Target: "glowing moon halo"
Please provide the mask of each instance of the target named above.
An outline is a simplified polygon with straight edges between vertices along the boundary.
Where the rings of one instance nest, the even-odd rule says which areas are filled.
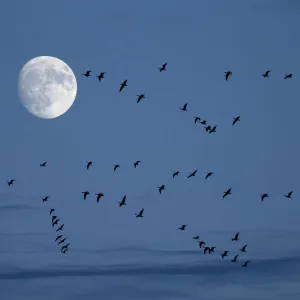
[[[57,118],[67,112],[74,102],[77,94],[77,83],[76,78],[71,68],[64,62],[58,58],[47,56],[40,56],[32,59],[25,64],[19,73],[18,92],[21,102],[28,111],[35,116],[40,118],[47,119]]]

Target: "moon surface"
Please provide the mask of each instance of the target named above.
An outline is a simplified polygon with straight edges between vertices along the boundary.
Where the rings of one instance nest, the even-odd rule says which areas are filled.
[[[75,100],[77,92],[77,83],[76,78],[71,68],[63,61],[57,58],[49,56],[40,56],[32,59],[25,64],[19,73],[18,92],[21,102],[30,113],[37,117],[45,119],[51,119],[59,117],[69,110]]]

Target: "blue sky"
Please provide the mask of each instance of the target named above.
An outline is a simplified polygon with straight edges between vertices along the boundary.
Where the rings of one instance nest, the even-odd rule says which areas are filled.
[[[300,6],[296,1],[126,1],[44,1],[6,2],[0,21],[2,32],[0,133],[3,137],[1,148],[0,234],[4,242],[0,244],[0,288],[8,299],[34,299],[47,287],[72,287],[74,294],[48,294],[45,299],[82,299],[84,294],[95,300],[100,295],[117,300],[121,295],[130,299],[149,299],[156,296],[160,299],[199,299],[205,285],[207,299],[235,299],[246,293],[252,299],[295,299],[300,290],[296,280],[299,276],[299,225],[298,176],[300,144],[298,140],[299,83],[299,42],[297,38]],[[78,92],[74,104],[66,114],[54,120],[39,119],[29,114],[20,103],[17,93],[18,72],[29,59],[43,55],[55,56],[66,62],[77,76]],[[54,207],[65,226],[64,232],[72,246],[67,256],[63,256],[53,242],[56,236],[48,216],[48,207]],[[222,262],[218,253],[227,249],[235,253],[237,248],[248,243],[248,252],[242,257],[252,261],[247,270]],[[217,246],[215,256],[203,257],[191,239],[192,235],[199,235],[210,244]],[[208,135],[200,124],[194,125],[194,116],[198,116],[217,126],[217,133]],[[81,192],[85,190],[106,195],[98,205],[94,195],[83,201]],[[241,231],[239,246],[230,242],[231,234]],[[116,206],[126,193],[128,205],[120,209]],[[224,200],[221,194],[231,186],[233,194]],[[187,180],[186,176],[196,168],[200,168],[196,177]],[[124,79],[128,79],[128,86],[119,94],[119,86]],[[133,217],[141,208],[145,208],[143,220]],[[145,93],[147,98],[136,104],[136,94]],[[168,61],[167,72],[159,73],[157,68]],[[260,194],[265,192],[271,195],[264,203],[260,202]],[[232,128],[232,118],[241,115],[241,122]],[[100,84],[95,73],[108,72]],[[282,197],[289,190],[294,190],[293,200]],[[223,79],[226,70],[234,72],[227,82]],[[92,69],[92,77],[86,78],[79,74]],[[95,163],[87,173],[85,166],[89,159]],[[5,181],[16,178],[16,184],[9,188]],[[216,173],[208,181],[203,180],[208,171]],[[166,184],[166,189],[161,196],[156,187]],[[187,232],[178,232],[177,227],[188,224]],[[270,78],[264,79],[260,74],[271,69]],[[143,161],[138,169],[134,169],[132,163],[137,160]],[[74,281],[72,276],[83,276],[75,288]],[[293,73],[292,80],[283,80],[285,73]],[[189,111],[183,112],[179,109],[187,101]],[[45,159],[49,163],[44,170],[38,166]],[[181,170],[180,176],[173,180],[172,172]],[[41,197],[51,195],[47,204],[41,202]],[[113,164],[120,164],[120,168],[113,173]],[[144,286],[144,296],[137,295]],[[118,271],[105,273],[106,268]],[[132,284],[135,280],[140,283],[139,287]],[[192,288],[200,293],[190,293]],[[218,289],[213,285],[219,281]]]

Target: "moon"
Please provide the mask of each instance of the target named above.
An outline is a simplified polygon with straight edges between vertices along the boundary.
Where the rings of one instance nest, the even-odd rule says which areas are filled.
[[[57,58],[49,56],[39,56],[30,60],[24,65],[19,74],[18,87],[18,92],[21,102],[30,113],[39,118],[47,119],[51,119],[59,117],[69,110],[75,100],[77,92],[77,83],[76,78],[71,68],[63,61]]]

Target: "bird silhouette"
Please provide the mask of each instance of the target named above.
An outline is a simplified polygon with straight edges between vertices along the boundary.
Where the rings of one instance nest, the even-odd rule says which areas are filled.
[[[194,123],[197,124],[195,123],[200,122],[201,118],[200,120],[200,117],[194,117]]]
[[[223,198],[224,198],[229,195],[231,195],[231,190],[233,189],[229,188],[228,190],[224,192]]]
[[[212,246],[214,247],[210,247],[209,252],[212,253],[213,253],[216,247]]]
[[[251,261],[247,261],[241,266],[244,267],[248,267],[248,263]]]
[[[52,213],[53,211],[54,213],[55,209],[50,209],[49,215],[53,214]]]
[[[238,116],[234,118],[233,117],[233,121],[232,126],[236,124],[236,123],[240,121],[240,116]]]
[[[203,125],[206,125],[207,121],[206,120],[202,120],[200,123]]]
[[[134,164],[134,168],[136,168],[141,162],[142,161],[137,160],[139,161],[134,162],[133,166]]]
[[[137,103],[138,103],[143,99],[145,99],[145,94],[140,94],[142,95],[137,95],[138,99],[137,98]]]
[[[201,247],[204,246],[206,243],[203,241],[198,242],[199,244],[199,248],[203,248]]]
[[[232,263],[237,262],[237,259],[239,255],[237,255],[234,257],[235,258],[231,260]]]
[[[56,231],[56,232],[61,231],[63,230],[64,224],[62,224]]]
[[[159,191],[160,195],[162,191],[165,190],[165,185],[160,185],[162,186],[158,187]]]
[[[137,214],[135,214],[137,218],[138,217],[145,217],[143,216],[144,208]]]
[[[99,193],[94,195],[98,196],[97,197],[97,203],[99,203],[99,201],[101,198],[102,197],[105,195],[103,193]]]
[[[46,161],[42,163],[41,162],[40,167],[46,167],[47,162]]]
[[[85,201],[87,197],[87,196],[91,194],[87,191],[84,192],[82,192],[84,199]]]
[[[102,72],[98,75],[96,75],[99,81],[101,82],[101,79],[106,78],[103,76],[107,73],[106,72]]]
[[[238,241],[239,239],[239,232],[237,232],[232,239],[232,241]]]
[[[64,249],[68,250],[68,248],[70,244],[71,243],[67,243],[67,244],[61,247],[61,250],[65,250]]]
[[[52,224],[56,218],[57,220],[57,216],[52,216]]]
[[[292,74],[290,73],[291,74],[286,74],[284,78],[284,80],[287,79],[291,79],[292,78]]]
[[[269,77],[269,73],[272,71],[268,70],[263,74],[262,75],[264,78]]]
[[[92,161],[88,161],[90,162],[87,162],[86,169],[88,170],[92,165],[93,164]]]
[[[183,225],[177,229],[180,229],[178,230],[184,231],[187,225]]]
[[[222,259],[224,259],[224,257],[228,256],[229,251],[224,251],[221,255]]]
[[[194,236],[193,239],[198,240],[200,238],[199,234],[198,236]]]
[[[270,194],[265,193],[261,194],[261,201],[264,201],[265,198],[269,197],[269,195]]]
[[[7,182],[9,187],[10,186],[15,182],[15,179],[13,179]]]
[[[179,108],[183,111],[187,111],[187,107],[188,103],[185,103],[183,107],[181,108]]]
[[[211,130],[211,126],[209,125],[205,127],[204,127],[207,133],[208,132]]]
[[[173,180],[174,178],[174,177],[179,175],[180,173],[181,172],[177,171],[173,173]]]
[[[165,62],[162,66],[162,67],[159,68],[160,73],[161,72],[164,71],[166,71],[167,62],[166,64]]]
[[[87,72],[81,75],[88,77],[89,77],[91,72],[92,71],[85,71]]]
[[[44,202],[48,201],[49,197],[50,196],[45,196],[47,197],[42,198],[43,203]]]
[[[198,170],[197,168],[196,170],[195,170],[187,176],[187,179],[195,176]]]
[[[292,196],[293,191],[290,191],[288,194],[284,195],[284,197],[289,198],[289,199],[293,197]]]
[[[121,207],[127,204],[125,203],[126,201],[126,196],[125,194],[120,202],[117,203],[119,203],[119,207]]]
[[[114,171],[117,171],[115,170],[121,166],[117,164],[115,165],[114,166]]]
[[[205,248],[204,246],[204,256],[208,251],[210,254],[210,247],[206,246]]]
[[[230,71],[224,72],[225,74],[225,80],[227,81],[230,75],[232,75],[232,72]]]
[[[209,134],[216,132],[216,130],[217,126],[214,126],[213,128],[209,130]]]
[[[57,219],[53,222],[52,223],[53,228],[55,225],[58,225],[58,223],[60,220],[61,219]]]
[[[215,173],[213,172],[208,172],[205,178],[205,181],[207,179]]]
[[[67,239],[65,238],[61,240],[58,244],[59,245],[63,243],[65,243],[63,242]]]
[[[121,83],[121,88],[120,86],[119,92],[121,92],[124,88],[125,87],[127,86],[127,79],[125,80]]]
[[[63,236],[64,235],[60,235],[56,237],[58,238],[55,239],[55,242],[62,238]]]
[[[245,245],[240,249],[238,249],[242,252],[247,252],[246,249],[247,245]]]

